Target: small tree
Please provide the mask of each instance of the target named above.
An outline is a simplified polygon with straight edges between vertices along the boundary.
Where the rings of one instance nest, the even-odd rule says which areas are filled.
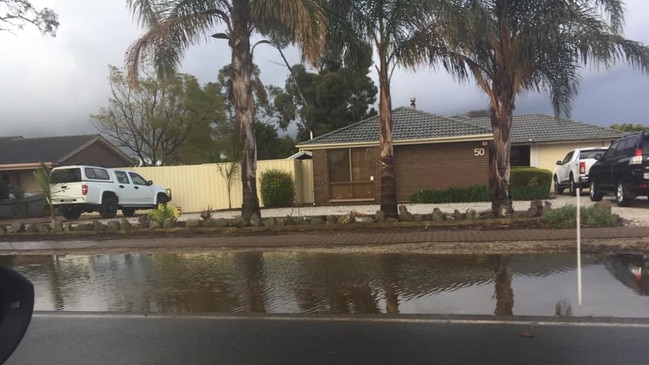
[[[38,182],[44,195],[49,208],[52,227],[54,225],[55,219],[54,207],[52,203],[52,193],[50,176],[51,170],[42,162],[39,169],[33,171],[33,175]]]
[[[226,182],[226,186],[228,194],[228,208],[232,210],[231,197],[231,191],[232,185],[239,171],[239,164],[236,162],[225,162],[217,164],[217,169],[219,173],[224,179]]]

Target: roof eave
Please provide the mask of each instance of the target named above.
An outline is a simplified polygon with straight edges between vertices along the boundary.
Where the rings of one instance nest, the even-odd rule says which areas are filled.
[[[438,143],[468,142],[490,140],[494,139],[492,134],[480,134],[478,135],[452,136],[448,137],[428,138],[418,139],[400,140],[392,142],[394,146],[405,145],[431,144]],[[296,145],[299,151],[318,150],[338,148],[351,148],[374,147],[380,146],[378,141],[369,141],[367,142],[355,142],[339,143],[317,144],[308,144]]]

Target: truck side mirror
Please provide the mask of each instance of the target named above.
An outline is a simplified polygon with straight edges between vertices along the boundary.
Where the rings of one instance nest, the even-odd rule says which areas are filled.
[[[148,180],[147,183],[148,187],[149,186],[153,185],[153,181],[152,180]]]
[[[562,161],[558,160],[556,161],[556,165],[560,165],[558,166],[562,165]]]
[[[0,266],[0,364],[4,363],[17,347],[24,335],[29,325],[33,313],[34,299],[34,292],[33,285],[25,278],[10,268]]]

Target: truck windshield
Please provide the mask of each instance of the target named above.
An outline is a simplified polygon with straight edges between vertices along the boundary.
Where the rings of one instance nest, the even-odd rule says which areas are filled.
[[[62,169],[56,170],[51,173],[50,182],[53,184],[62,183],[77,182],[81,182],[81,172],[79,168],[71,168],[69,169]]]

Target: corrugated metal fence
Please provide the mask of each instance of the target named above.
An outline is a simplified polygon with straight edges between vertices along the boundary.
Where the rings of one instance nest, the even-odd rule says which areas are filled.
[[[242,187],[239,173],[233,176],[229,194],[226,180],[226,172],[230,166],[226,163],[212,164],[177,166],[137,167],[131,169],[138,172],[148,179],[153,180],[155,184],[171,189],[173,198],[173,204],[180,207],[185,212],[199,212],[209,207],[216,209],[240,208],[242,203]],[[294,178],[296,189],[296,204],[310,204],[314,203],[313,173],[312,160],[266,160],[258,161],[257,170],[257,184],[259,200],[262,205],[259,178],[263,172],[273,168],[290,173]]]

